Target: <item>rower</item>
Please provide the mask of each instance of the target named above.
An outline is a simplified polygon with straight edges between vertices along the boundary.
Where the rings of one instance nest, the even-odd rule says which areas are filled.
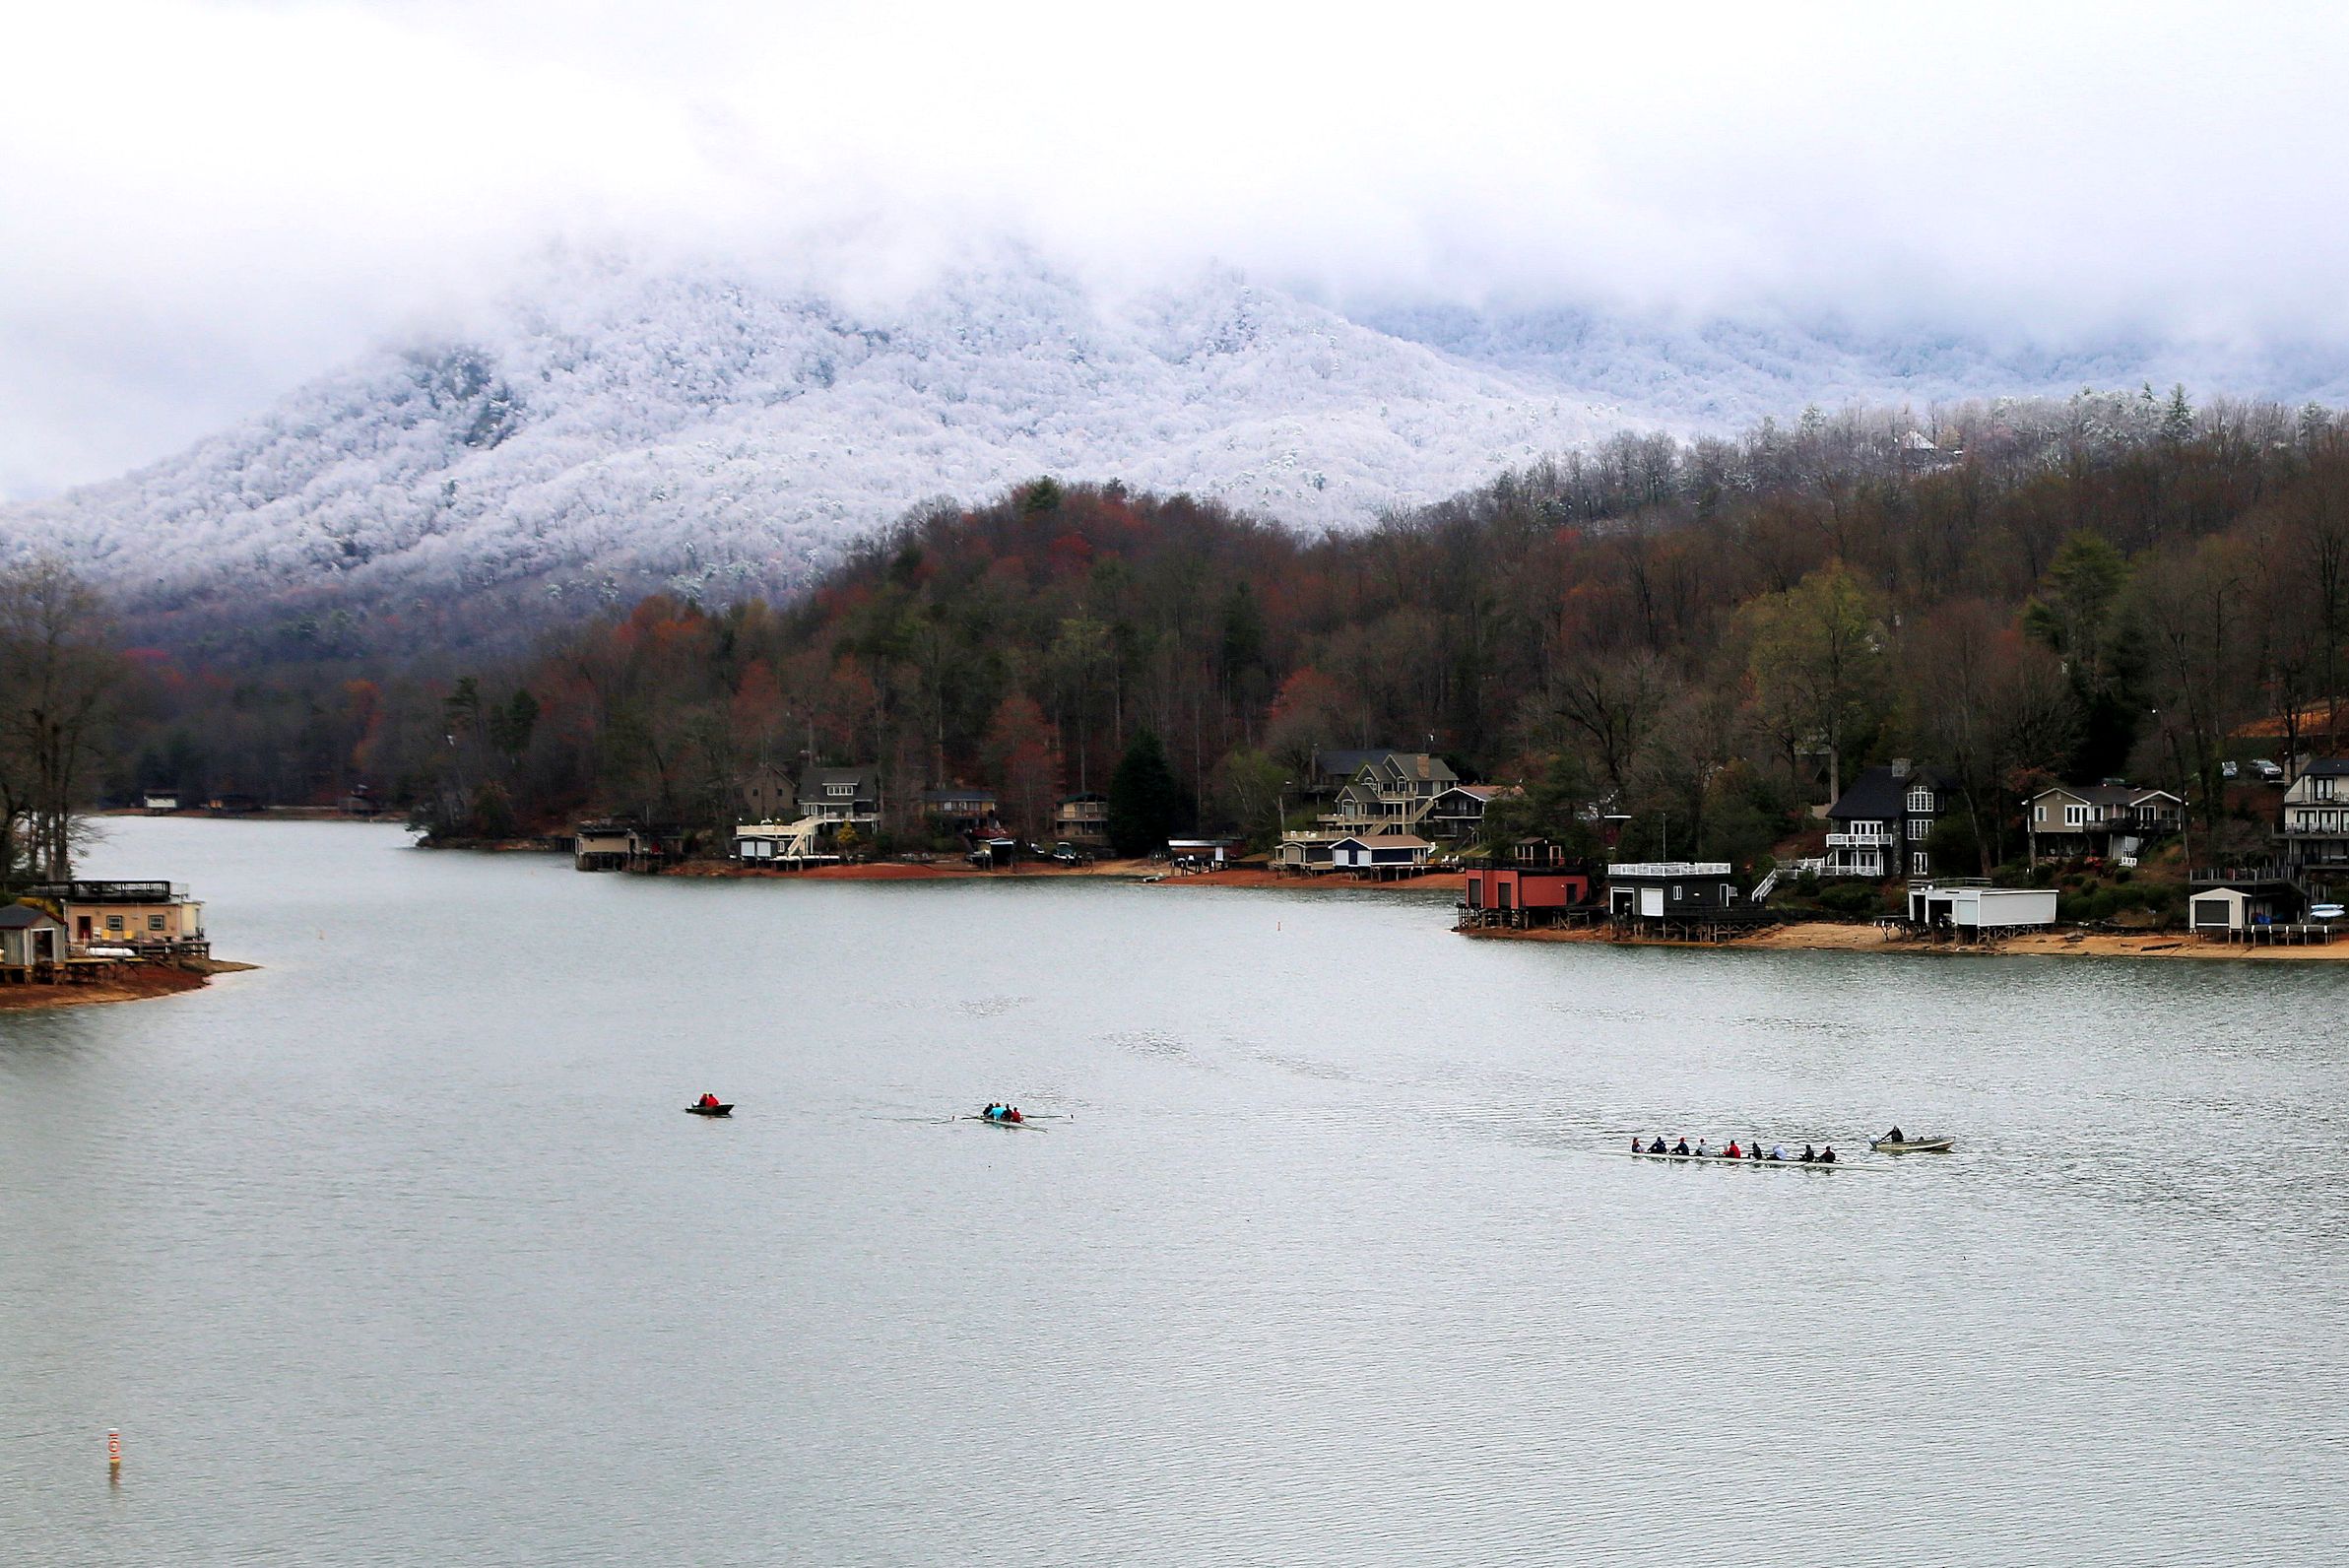
[[[1757,1139],[1747,1146],[1746,1157],[1751,1161],[1758,1161],[1764,1158],[1763,1150]]]
[[[1733,1137],[1724,1152],[1727,1158],[1734,1160],[1742,1157],[1742,1151]]]
[[[1657,1135],[1653,1142],[1648,1147],[1647,1152],[1653,1154],[1664,1154],[1667,1152],[1667,1147],[1661,1135]]]
[[[705,1091],[698,1102],[701,1107],[708,1108],[715,1108],[722,1103],[713,1093]]]
[[[1831,1145],[1827,1145],[1820,1157],[1819,1163],[1833,1163],[1837,1162],[1837,1157]]]
[[[1806,1143],[1799,1158],[1800,1162],[1816,1162],[1816,1156],[1812,1145]]]
[[[1783,1161],[1788,1158],[1784,1143],[1774,1144],[1769,1158],[1776,1161]]]
[[[1017,1107],[1011,1107],[1006,1114],[1007,1119],[1014,1123],[1020,1123],[1023,1119]]]
[[[1896,1124],[1885,1137],[1884,1141],[1897,1143],[1905,1142],[1902,1131]]]
[[[1687,1156],[1691,1151],[1683,1135],[1677,1142],[1671,1151],[1673,1154]]]

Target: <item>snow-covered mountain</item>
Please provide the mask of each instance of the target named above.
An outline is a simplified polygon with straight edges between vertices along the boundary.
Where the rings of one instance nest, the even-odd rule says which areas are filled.
[[[257,620],[400,615],[414,637],[447,627],[450,609],[523,627],[549,609],[663,584],[712,598],[788,590],[860,535],[939,496],[973,501],[1039,474],[1195,492],[1299,526],[1356,526],[1618,429],[1723,430],[1818,403],[1928,401],[2186,378],[2199,389],[2336,400],[2349,386],[2340,356],[2313,355],[2212,366],[2125,345],[2063,355],[1989,348],[1960,337],[1869,339],[1779,324],[1657,325],[1569,310],[1492,314],[1420,306],[1344,316],[1222,272],[1142,295],[1106,295],[1027,256],[1012,256],[875,305],[716,269],[566,259],[465,334],[390,349],[294,391],[269,411],[125,478],[0,510],[0,550],[60,550],[163,635],[193,635]]]
[[[1136,298],[1107,299],[1037,264],[1012,264],[958,276],[886,308],[851,309],[821,294],[760,286],[717,273],[573,264],[468,338],[391,350],[294,391],[272,409],[143,471],[2,513],[6,537],[59,548],[134,606],[163,609],[219,600],[398,606],[464,591],[523,588],[552,601],[665,582],[717,595],[789,587],[853,538],[935,496],[977,500],[1038,474],[1190,491],[1301,525],[1346,525],[1443,494],[1619,425],[1618,411],[1378,333],[1225,273]]]

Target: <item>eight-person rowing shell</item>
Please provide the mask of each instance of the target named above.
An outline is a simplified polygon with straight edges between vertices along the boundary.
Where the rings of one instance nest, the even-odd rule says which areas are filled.
[[[1717,1154],[1710,1150],[1705,1140],[1700,1139],[1692,1148],[1684,1135],[1669,1146],[1660,1135],[1644,1144],[1640,1138],[1633,1136],[1629,1152],[1634,1156],[1739,1160],[1749,1162],[1773,1161],[1809,1164],[1835,1164],[1840,1162],[1831,1144],[1822,1149],[1806,1143],[1800,1155],[1789,1155],[1783,1143],[1774,1144],[1766,1154],[1758,1138],[1743,1146],[1734,1138]]]

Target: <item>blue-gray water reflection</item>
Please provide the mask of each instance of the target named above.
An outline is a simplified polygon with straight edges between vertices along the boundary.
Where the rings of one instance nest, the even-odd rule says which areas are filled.
[[[1891,1554],[1957,1563],[2189,1562],[2283,1549],[2322,1561],[2349,1535],[2342,1015],[2349,968],[1625,951],[1464,941],[1439,900],[1036,882],[928,885],[674,882],[573,875],[561,861],[425,854],[362,825],[119,822],[91,869],[197,882],[223,954],[267,965],[186,998],[0,1020],[0,1556],[30,1562],[1484,1562],[1694,1553],[1808,1563]],[[1891,1120],[1957,1133],[1962,1151],[1827,1175],[1658,1166],[1612,1157],[1634,1131],[1860,1141]],[[1067,1117],[1039,1135],[947,1120],[998,1096]],[[704,1087],[742,1104],[731,1124],[681,1114]],[[124,1431],[123,1483],[104,1481],[106,1427]]]

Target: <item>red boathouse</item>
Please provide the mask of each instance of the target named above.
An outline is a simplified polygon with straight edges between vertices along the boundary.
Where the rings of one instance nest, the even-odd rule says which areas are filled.
[[[1591,880],[1585,872],[1548,868],[1500,867],[1468,870],[1463,925],[1507,925],[1519,927],[1551,924],[1567,913],[1591,907]]]

